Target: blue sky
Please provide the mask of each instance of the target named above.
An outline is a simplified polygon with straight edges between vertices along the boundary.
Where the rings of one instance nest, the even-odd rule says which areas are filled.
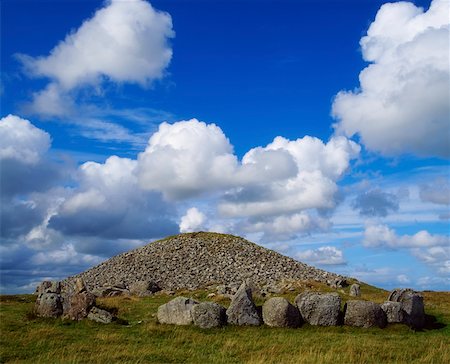
[[[46,278],[59,279],[83,270],[115,254],[180,231],[210,230],[237,234],[308,263],[386,288],[405,286],[420,289],[449,289],[450,246],[450,169],[448,0],[421,1],[385,4],[381,1],[151,1],[2,1],[2,96],[0,129],[1,187],[1,292],[30,292],[36,283]]]

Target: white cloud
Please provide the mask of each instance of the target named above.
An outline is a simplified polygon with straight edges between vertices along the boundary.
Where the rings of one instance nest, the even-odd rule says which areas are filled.
[[[385,3],[378,12],[375,20],[370,26],[366,36],[360,40],[364,59],[372,63],[360,73],[360,89],[353,91],[343,91],[338,94],[333,104],[333,115],[339,120],[335,127],[337,133],[342,133],[348,136],[359,134],[366,147],[386,155],[397,155],[403,153],[413,153],[420,156],[431,156],[450,157],[449,132],[450,105],[449,74],[449,29],[449,0],[434,0],[426,12],[409,2]]]
[[[368,225],[365,230],[364,235],[363,245],[367,247],[373,247],[402,248],[419,248],[450,245],[450,236],[431,234],[428,231],[422,230],[413,235],[397,235],[395,231],[384,225]]]
[[[50,146],[50,138],[49,134],[31,124],[29,121],[14,115],[8,115],[0,120],[0,159],[3,160],[8,159],[15,160],[28,165],[34,165],[38,163],[44,153],[46,153]]]
[[[179,225],[181,233],[197,231],[203,227],[206,220],[206,216],[200,211],[196,208],[195,207],[188,209],[186,213],[181,219],[180,225]]]
[[[240,186],[226,195],[224,200],[219,204],[219,210],[223,215],[235,217],[244,216],[258,216],[295,213],[307,209],[331,209],[336,206],[335,195],[338,189],[336,182],[343,176],[349,167],[350,160],[357,157],[360,149],[357,144],[343,137],[333,138],[326,144],[317,138],[306,136],[293,141],[280,137],[276,137],[273,142],[263,148],[259,147],[251,150],[244,156],[243,162],[257,151],[269,151],[286,152],[291,155],[296,165],[296,171],[291,177],[278,181],[268,181],[260,180],[256,187],[252,186],[248,187]]]
[[[297,253],[296,256],[299,260],[304,261],[315,264],[324,265],[339,265],[346,264],[346,262],[342,251],[332,246],[326,246],[315,249],[311,249],[303,251]]]
[[[450,182],[448,178],[444,177],[440,177],[430,183],[420,185],[420,197],[422,201],[426,202],[430,202],[435,204],[446,205],[450,205]]]
[[[145,87],[164,76],[164,72],[172,57],[172,51],[168,40],[174,36],[171,17],[167,13],[155,10],[146,0],[110,0],[89,19],[85,21],[77,30],[67,35],[65,39],[53,48],[48,56],[34,57],[21,54],[17,56],[31,76],[46,77],[52,80],[45,89],[35,93],[31,108],[34,112],[49,115],[63,115],[68,112],[66,106],[71,104],[71,96],[68,92],[86,86],[98,86],[105,80],[120,83],[135,83]]]
[[[401,275],[397,275],[397,281],[402,284],[409,284],[411,282],[407,275],[403,274],[399,274]]]
[[[138,173],[141,186],[146,189],[162,191],[167,199],[181,199],[202,194],[206,192],[228,189],[233,187],[283,179],[296,173],[296,166],[290,155],[284,151],[270,151],[259,149],[250,156],[244,157],[241,164],[233,152],[233,148],[228,139],[220,128],[214,124],[207,124],[194,119],[187,121],[182,121],[172,124],[162,123],[157,132],[152,135],[145,151],[138,156]]]
[[[263,233],[261,240],[267,242],[293,240],[301,233],[306,234],[314,232],[328,230],[331,226],[330,222],[326,219],[319,216],[315,216],[305,212],[301,212],[290,215],[282,215],[259,219],[248,219],[234,228],[247,233]]]
[[[427,264],[437,268],[438,272],[443,275],[450,275],[450,243],[446,246],[437,246],[425,249],[413,249],[412,252],[414,256],[415,256]]]

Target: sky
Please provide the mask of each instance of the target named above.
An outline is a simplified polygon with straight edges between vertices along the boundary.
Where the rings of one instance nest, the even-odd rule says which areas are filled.
[[[0,225],[0,292],[5,293],[31,292],[44,279],[61,279],[85,270],[117,254],[179,232],[214,231],[238,235],[306,263],[387,289],[399,287],[436,290],[450,290],[450,123],[449,0],[420,1],[387,3],[375,0],[264,1],[136,0],[5,0],[1,2]]]

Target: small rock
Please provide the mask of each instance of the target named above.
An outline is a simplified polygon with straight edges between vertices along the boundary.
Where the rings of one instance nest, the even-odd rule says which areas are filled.
[[[92,307],[89,312],[87,316],[88,319],[97,322],[107,324],[112,322],[113,320],[113,315],[109,312],[105,310],[101,309],[97,307]]]
[[[378,326],[378,327],[383,328],[386,326],[387,321],[386,316],[380,305],[376,303],[367,301],[361,301],[351,300],[346,303],[345,308],[345,314],[344,321],[345,325],[366,328]]]
[[[360,285],[355,283],[351,285],[349,291],[349,295],[355,297],[359,297],[361,295],[360,290]]]
[[[157,283],[153,281],[138,281],[131,284],[130,284],[129,288],[129,292],[133,295],[139,296],[142,297],[151,295],[161,290],[161,289]]]
[[[298,327],[301,321],[300,314],[298,308],[288,302],[285,298],[279,297],[271,298],[265,302],[262,308],[262,315],[264,323],[269,326],[274,327]]]
[[[201,328],[210,328],[223,326],[226,322],[226,309],[222,306],[216,303],[210,302],[203,302],[192,307],[192,316],[194,325],[195,325]]]
[[[198,304],[198,302],[186,297],[177,297],[167,303],[163,305],[159,306],[157,313],[158,322],[166,324],[185,325],[190,325],[193,321],[191,310],[193,306]]]

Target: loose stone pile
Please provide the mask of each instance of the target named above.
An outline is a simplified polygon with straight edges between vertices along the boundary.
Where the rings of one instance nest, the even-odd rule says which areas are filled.
[[[244,281],[233,297],[228,310],[216,303],[208,302],[201,303],[185,297],[178,297],[159,307],[157,317],[160,323],[183,325],[193,324],[202,328],[220,327],[226,324],[245,326],[258,326],[264,324],[273,327],[299,327],[302,322],[317,326],[335,326],[344,324],[350,326],[366,328],[373,327],[383,328],[389,323],[401,323],[406,324],[415,329],[419,329],[424,326],[425,318],[423,299],[419,293],[409,289],[395,290],[391,292],[387,301],[382,305],[370,301],[352,300],[348,301],[341,312],[341,297],[336,293],[304,292],[296,296],[294,306],[283,297],[274,297],[267,300],[262,307],[262,313],[253,301],[250,281]]]
[[[103,323],[109,323],[113,321],[114,317],[112,314],[95,306],[96,302],[95,296],[92,292],[88,291],[83,281],[78,278],[71,284],[52,281],[44,281],[36,288],[37,299],[35,305],[35,312],[38,316],[54,318],[61,317],[78,321],[86,318],[95,321]]]
[[[275,293],[279,290],[278,284],[284,280],[298,280],[323,282],[336,288],[344,286],[346,281],[344,277],[312,267],[236,236],[221,234],[201,232],[197,233],[181,234],[148,244],[142,247],[116,256],[89,270],[67,280],[69,282],[77,278],[82,278],[90,290],[99,296],[107,296],[141,290],[143,296],[161,289],[168,291],[183,289],[200,289],[212,284],[228,287],[238,287],[243,280],[250,278],[259,287]],[[153,286],[145,288],[146,283],[151,281]],[[236,292],[225,292],[231,294]]]

